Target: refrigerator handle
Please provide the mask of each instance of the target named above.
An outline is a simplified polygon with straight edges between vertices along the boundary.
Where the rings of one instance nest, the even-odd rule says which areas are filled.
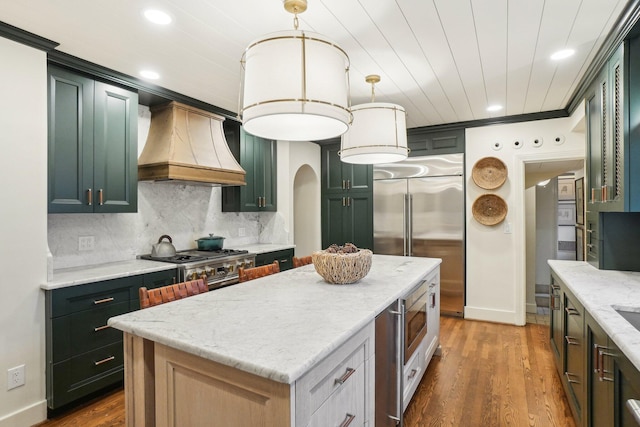
[[[413,230],[413,208],[412,204],[413,198],[411,193],[407,194],[408,203],[406,208],[405,213],[407,220],[407,234],[406,232],[407,240],[407,256],[413,256],[412,250],[413,248],[412,240]]]
[[[407,218],[407,214],[408,194],[404,194],[403,201],[403,256],[407,256],[408,255],[407,234],[408,229]]]

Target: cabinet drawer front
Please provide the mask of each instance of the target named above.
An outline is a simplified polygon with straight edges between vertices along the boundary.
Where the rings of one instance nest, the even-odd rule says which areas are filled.
[[[131,277],[115,279],[91,284],[79,285],[52,291],[51,314],[53,318],[64,315],[85,310],[117,304],[123,302],[128,302],[130,297],[130,287],[135,286],[139,287],[142,286],[142,280],[140,276],[133,276]]]
[[[365,426],[365,403],[364,399],[365,387],[365,383],[364,364],[357,367],[355,372],[345,384],[330,396],[312,416],[308,426],[313,427],[337,426],[347,422],[347,420],[352,419],[350,426]]]
[[[78,398],[123,380],[123,345],[121,341],[56,364],[50,364],[53,388],[48,392],[49,408],[57,408]]]
[[[122,340],[122,332],[107,326],[107,320],[111,317],[128,312],[130,307],[128,301],[116,304],[84,311],[53,319],[53,362],[55,363],[76,355],[114,343]]]
[[[370,358],[373,349],[372,343],[373,323],[356,334],[352,339],[336,350],[296,382],[296,424],[306,425],[310,416],[332,395],[347,387],[353,382],[357,382],[361,375],[364,379],[367,375],[366,371],[368,364],[363,362]],[[364,399],[364,393],[360,396]]]
[[[425,367],[425,356],[426,344],[428,344],[425,339],[420,345],[414,353],[404,368],[404,380],[403,401],[405,406],[403,409],[408,405],[424,373]]]

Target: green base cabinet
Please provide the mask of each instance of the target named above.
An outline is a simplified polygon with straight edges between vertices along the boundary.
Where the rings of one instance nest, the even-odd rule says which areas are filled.
[[[266,265],[278,260],[280,271],[284,271],[293,268],[292,260],[294,255],[294,248],[283,249],[283,250],[268,252],[261,253],[256,255],[255,262],[255,267]]]
[[[224,123],[225,136],[231,151],[246,173],[246,186],[222,187],[222,212],[277,212],[277,141],[257,137],[245,132],[239,123],[226,119]]]
[[[321,147],[321,157],[322,180],[321,195],[322,247],[325,248],[335,243],[341,245],[350,242],[361,248],[373,249],[373,165],[362,165],[343,163],[339,158],[340,143],[327,144]]]
[[[640,400],[640,373],[587,310],[585,310],[563,282],[552,271],[552,306],[550,327],[551,349],[555,356],[556,366],[577,426],[596,427],[610,426],[617,427],[638,427],[626,405],[629,399]],[[560,334],[563,342],[559,345]],[[554,298],[559,299],[560,303],[555,302]],[[558,327],[558,320],[562,324]]]
[[[46,291],[45,295],[46,321],[46,389],[48,408],[54,410],[63,407],[94,393],[123,381],[123,348],[122,333],[107,326],[108,318],[139,309],[138,291],[140,287],[153,288],[175,283],[177,276],[177,270],[168,270]]]
[[[49,110],[48,115],[48,213],[100,213],[137,212],[137,117],[138,93],[95,80],[62,68],[50,65],[48,71]]]

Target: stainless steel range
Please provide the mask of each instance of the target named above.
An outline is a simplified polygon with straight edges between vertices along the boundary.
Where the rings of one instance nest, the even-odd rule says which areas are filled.
[[[210,290],[238,283],[238,268],[242,267],[246,268],[255,267],[255,254],[244,250],[222,249],[215,251],[204,251],[192,250],[178,251],[175,256],[169,257],[154,257],[150,255],[143,255],[139,258],[149,260],[174,263],[177,264],[179,281],[194,280],[200,278],[205,279]]]

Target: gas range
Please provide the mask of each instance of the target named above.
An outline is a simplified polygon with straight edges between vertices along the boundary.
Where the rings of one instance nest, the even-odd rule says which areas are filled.
[[[255,254],[244,250],[222,249],[215,251],[208,251],[190,250],[178,251],[175,256],[169,257],[153,257],[150,255],[143,255],[139,258],[149,260],[173,263],[177,265],[179,281],[195,280],[201,278],[206,280],[210,290],[238,283],[238,268],[242,267],[246,268],[255,267]]]

